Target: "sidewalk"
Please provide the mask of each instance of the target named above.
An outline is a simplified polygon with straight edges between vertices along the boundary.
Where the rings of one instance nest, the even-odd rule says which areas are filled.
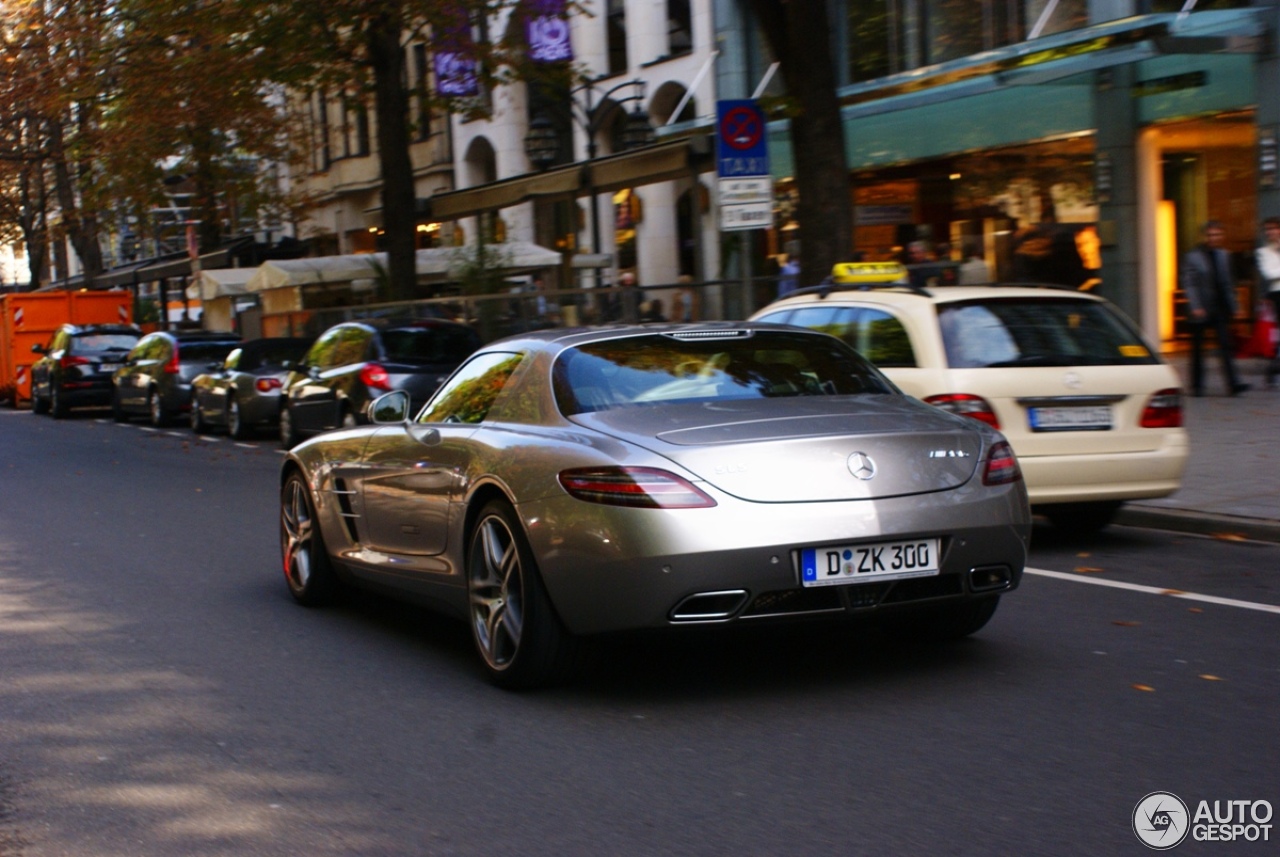
[[[1253,389],[1235,397],[1225,396],[1219,361],[1209,356],[1206,368],[1206,396],[1198,398],[1187,397],[1184,401],[1186,424],[1190,436],[1191,454],[1180,490],[1166,498],[1128,502],[1118,515],[1115,523],[1209,534],[1233,534],[1260,540],[1280,542],[1280,383],[1275,390],[1264,389],[1264,360],[1251,358],[1236,361],[1243,380],[1253,385]],[[1188,360],[1180,354],[1170,359],[1188,388]]]

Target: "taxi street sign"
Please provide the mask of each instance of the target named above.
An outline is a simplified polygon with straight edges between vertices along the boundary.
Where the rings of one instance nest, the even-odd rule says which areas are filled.
[[[769,169],[766,122],[763,111],[753,98],[717,101],[717,164],[720,231],[768,228],[773,220],[773,184]]]

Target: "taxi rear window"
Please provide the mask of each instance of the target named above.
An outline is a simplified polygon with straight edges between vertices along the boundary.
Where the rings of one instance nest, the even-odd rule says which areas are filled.
[[[1160,362],[1128,319],[1107,304],[1075,299],[1029,298],[1007,298],[942,304],[938,309],[940,328],[949,366],[953,368],[996,368],[1022,366],[1073,366],[1150,364]]]

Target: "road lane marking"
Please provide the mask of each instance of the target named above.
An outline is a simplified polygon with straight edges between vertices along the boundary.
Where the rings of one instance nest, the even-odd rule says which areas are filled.
[[[1149,594],[1160,595],[1211,604],[1252,610],[1280,615],[1280,605],[1272,605],[1226,598],[1166,588],[1155,587],[1094,577],[1086,577],[1076,574],[1027,567],[1024,573],[1081,583],[1102,586]]]

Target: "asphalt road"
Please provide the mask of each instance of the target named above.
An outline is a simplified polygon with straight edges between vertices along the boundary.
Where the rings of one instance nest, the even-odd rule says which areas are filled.
[[[509,694],[485,684],[463,625],[369,595],[330,611],[300,609],[288,596],[278,566],[275,483],[280,456],[270,439],[248,446],[199,440],[184,429],[155,432],[85,416],[65,422],[0,409],[0,856],[5,857],[114,857],[118,855],[474,855],[1145,854],[1131,828],[1133,807],[1151,791],[1172,791],[1195,809],[1199,801],[1266,800],[1280,808],[1276,703],[1280,693],[1280,546],[1119,528],[1084,542],[1037,529],[1032,572],[979,636],[954,646],[906,647],[872,633],[814,628],[776,633],[698,634],[613,641],[594,670],[573,686],[530,694]],[[1184,841],[1175,854],[1275,854],[1280,818],[1268,843]]]

